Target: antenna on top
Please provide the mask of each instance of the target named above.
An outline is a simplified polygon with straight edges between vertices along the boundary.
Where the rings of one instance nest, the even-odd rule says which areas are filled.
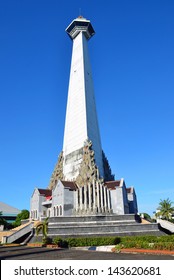
[[[81,13],[81,8],[79,8],[79,18],[83,18],[82,14]]]

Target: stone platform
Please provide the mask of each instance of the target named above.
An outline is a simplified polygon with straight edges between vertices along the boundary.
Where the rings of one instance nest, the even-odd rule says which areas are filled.
[[[82,237],[103,236],[119,236],[142,235],[164,235],[165,233],[160,230],[160,227],[158,223],[141,224],[139,216],[133,214],[121,215],[111,215],[104,215],[82,216],[58,217],[53,217],[49,218],[48,231],[48,236],[51,237],[59,236],[64,238],[65,237]]]

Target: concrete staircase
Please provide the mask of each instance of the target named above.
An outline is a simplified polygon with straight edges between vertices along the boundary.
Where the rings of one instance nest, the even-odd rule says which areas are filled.
[[[93,236],[119,236],[142,235],[162,235],[166,234],[160,230],[159,224],[155,223],[151,223],[145,224],[141,223],[139,216],[132,214],[128,214],[126,215],[114,215],[82,216],[60,217],[53,217],[49,218],[48,231],[48,236],[51,237],[59,236],[62,237],[72,237]]]
[[[174,234],[174,223],[172,223],[168,221],[160,219],[157,219],[157,221],[160,225],[160,226],[166,230],[167,230],[172,234]]]
[[[30,221],[26,223],[21,225],[20,226],[8,231],[4,231],[0,232],[0,241],[3,243],[12,243],[26,235],[30,233],[31,233],[33,226],[33,222]]]

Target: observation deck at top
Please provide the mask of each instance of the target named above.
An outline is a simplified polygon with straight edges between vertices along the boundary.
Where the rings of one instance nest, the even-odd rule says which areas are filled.
[[[68,27],[67,26],[66,31],[69,36],[72,40],[75,39],[77,35],[82,31],[88,41],[95,33],[95,32],[89,20],[86,19],[81,16],[79,16],[79,17],[72,21]]]

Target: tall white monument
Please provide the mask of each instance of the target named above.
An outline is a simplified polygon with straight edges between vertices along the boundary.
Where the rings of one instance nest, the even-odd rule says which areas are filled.
[[[63,145],[63,149],[59,156],[58,160],[50,180],[49,188],[53,189],[59,180],[70,181],[76,182],[78,186],[83,186],[88,183],[92,183],[94,180],[100,181],[104,180],[105,181],[114,180],[109,164],[102,150],[98,122],[97,117],[92,74],[88,50],[88,41],[95,33],[95,32],[90,22],[81,16],[71,22],[66,31],[73,42],[73,44],[68,95]]]
[[[98,123],[96,109],[93,84],[91,67],[88,50],[88,41],[95,33],[90,21],[80,16],[71,22],[71,24],[67,27],[66,31],[73,42],[73,46],[72,55],[70,75],[67,105],[65,127],[64,133],[63,152],[64,161],[63,162],[63,172],[65,180],[72,180],[77,177],[80,164],[82,160],[83,152],[83,148],[87,140],[92,141],[92,146],[95,156],[95,163],[99,171],[100,176],[104,177],[103,165],[103,161],[101,143]]]
[[[51,177],[49,185],[47,190],[41,189],[35,189],[31,201],[31,217],[34,218],[44,215],[50,217],[62,216],[105,215],[110,215],[114,214],[119,215],[137,213],[137,208],[136,195],[133,188],[127,188],[123,179],[115,181],[108,162],[102,150],[99,130],[96,109],[90,61],[88,51],[88,41],[95,33],[90,21],[82,17],[78,17],[77,19],[73,20],[66,30],[68,34],[73,42],[73,46],[70,75],[67,105],[63,147]],[[79,226],[72,230],[75,232]],[[94,228],[98,230],[95,223]],[[94,218],[95,222],[99,221]]]

